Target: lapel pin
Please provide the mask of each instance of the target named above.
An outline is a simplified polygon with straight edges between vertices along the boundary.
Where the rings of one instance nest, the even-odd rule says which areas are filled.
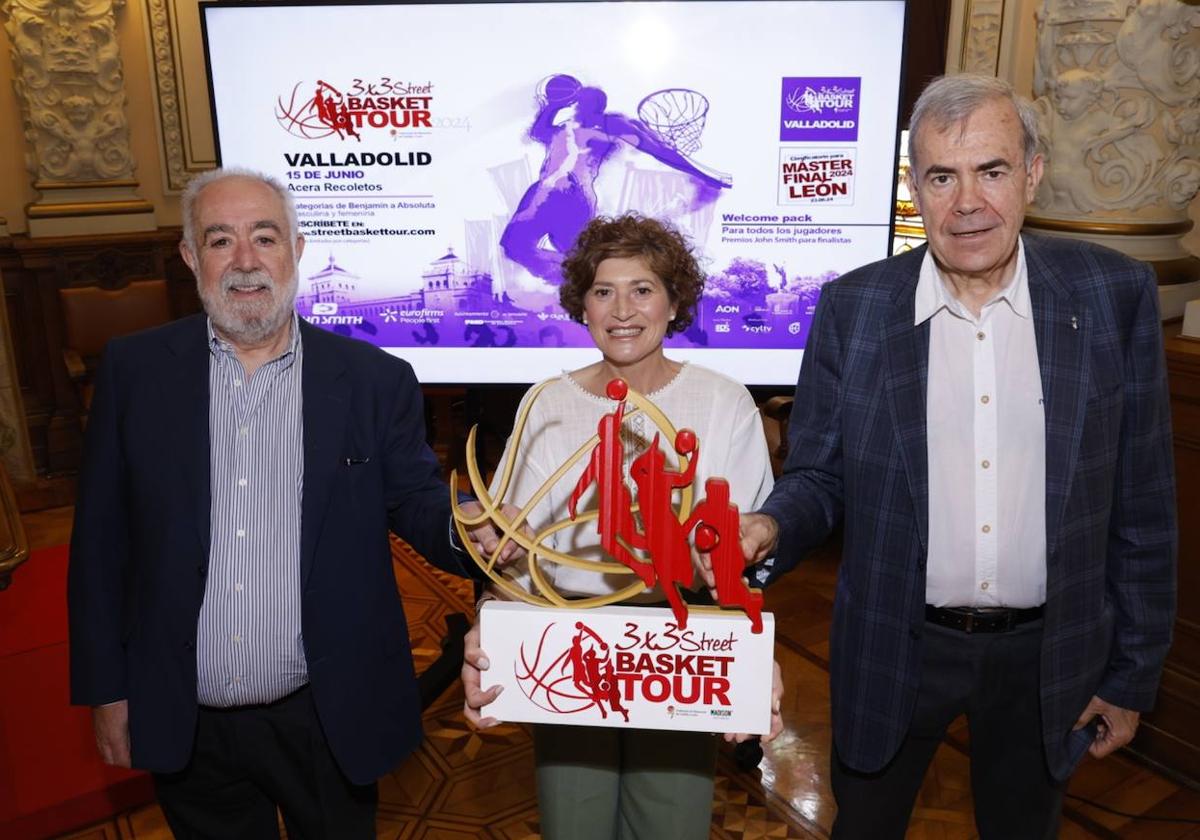
[[[1077,316],[1072,315],[1070,320],[1072,329],[1078,330],[1078,320]]]

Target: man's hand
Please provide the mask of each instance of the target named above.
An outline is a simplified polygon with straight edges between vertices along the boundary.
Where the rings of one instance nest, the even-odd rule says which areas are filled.
[[[778,537],[778,526],[773,518],[765,514],[752,513],[740,515],[739,534],[740,544],[745,565],[750,566],[763,560],[774,551]],[[701,550],[693,544],[691,554],[693,567],[715,601],[717,597],[715,576],[710,553]],[[698,536],[696,542],[701,542]]]
[[[769,732],[761,736],[761,743],[766,744],[773,740],[782,732],[783,726],[781,714],[781,703],[784,692],[780,665],[776,659],[773,664],[770,728]],[[724,738],[727,742],[740,743],[753,736],[743,733],[725,733]]]
[[[1101,719],[1097,724],[1097,734],[1089,750],[1090,754],[1096,758],[1103,758],[1131,741],[1137,729],[1140,717],[1139,712],[1112,705],[1097,696],[1093,696],[1072,730],[1082,729],[1097,716]]]
[[[470,528],[468,532],[471,541],[482,556],[490,560],[500,543],[502,536],[490,520]],[[495,565],[499,568],[504,568],[526,555],[525,549],[514,540],[509,539],[505,544],[499,556],[495,558]],[[469,517],[473,518],[483,514],[484,508],[476,501],[468,501],[460,505],[461,510]],[[500,513],[510,522],[520,515],[520,509],[510,504],[505,504],[500,507]],[[533,533],[527,524],[523,524],[521,532],[532,538]]]
[[[741,514],[740,523],[741,547],[747,566],[759,563],[775,551],[778,542],[779,526],[772,516],[760,513]]]
[[[113,703],[93,707],[92,712],[95,737],[98,751],[104,763],[118,767],[131,768],[131,751],[128,718],[128,700],[122,700]]]
[[[481,674],[490,667],[490,663],[480,646],[480,627],[477,620],[464,637],[464,659],[461,674],[465,694],[464,715],[469,723],[480,729],[496,726],[500,721],[490,717],[484,718],[479,714],[482,707],[492,702],[503,691],[503,686],[495,686],[485,691],[481,689]]]

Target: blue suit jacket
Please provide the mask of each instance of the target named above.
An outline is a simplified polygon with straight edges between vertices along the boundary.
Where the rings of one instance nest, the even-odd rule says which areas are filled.
[[[209,352],[203,315],[111,342],[103,357],[90,416],[71,549],[69,587],[72,703],[92,705],[128,698],[134,766],[162,773],[182,769],[191,754],[197,715],[196,626],[205,588],[210,536]],[[301,522],[302,630],[314,702],[333,754],[350,780],[364,784],[389,771],[421,738],[419,707],[405,619],[391,569],[389,526],[438,567],[465,574],[449,541],[449,492],[425,440],[421,394],[410,366],[368,345],[318,330],[301,321],[304,473]]]
[[[1175,508],[1168,398],[1154,275],[1147,265],[1085,242],[1024,236],[1044,404],[1046,457],[1047,589],[1040,686],[1045,749],[1050,768],[1060,779],[1070,773],[1090,741],[1086,733],[1070,729],[1094,693],[1125,709],[1150,709],[1170,642],[1174,611]],[[844,519],[844,555],[839,574],[831,635],[831,698],[834,733],[840,758],[859,771],[875,772],[892,759],[911,720],[918,684],[924,614],[928,519],[926,404],[929,322],[914,327],[914,295],[925,247],[848,273],[825,287],[819,302],[797,386],[785,472],[764,508],[781,526],[775,577],[788,569]]]

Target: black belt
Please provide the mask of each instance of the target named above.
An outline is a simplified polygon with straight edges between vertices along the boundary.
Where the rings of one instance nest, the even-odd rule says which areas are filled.
[[[1039,619],[1043,616],[1044,606],[1020,609],[1004,608],[935,607],[926,604],[925,611],[926,621],[966,633],[997,633],[1010,631],[1019,625]]]
[[[229,706],[211,706],[200,704],[199,708],[206,712],[224,713],[270,709],[275,708],[299,697],[310,690],[310,684],[306,683],[302,686],[283,696],[264,703]]]

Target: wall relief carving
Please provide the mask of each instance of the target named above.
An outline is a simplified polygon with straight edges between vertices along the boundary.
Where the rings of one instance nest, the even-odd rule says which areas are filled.
[[[1098,213],[1110,218],[1157,222],[1186,219],[1186,209],[1200,188],[1200,5],[1169,0],[1046,0],[1037,16],[1039,40],[1035,68],[1034,91],[1048,169],[1035,205],[1040,215],[1069,218]]]
[[[26,164],[38,187],[53,184],[132,180],[133,174],[121,63],[116,38],[115,12],[125,0],[4,0],[0,5],[10,43],[15,72],[14,86],[21,105],[28,148]]]

